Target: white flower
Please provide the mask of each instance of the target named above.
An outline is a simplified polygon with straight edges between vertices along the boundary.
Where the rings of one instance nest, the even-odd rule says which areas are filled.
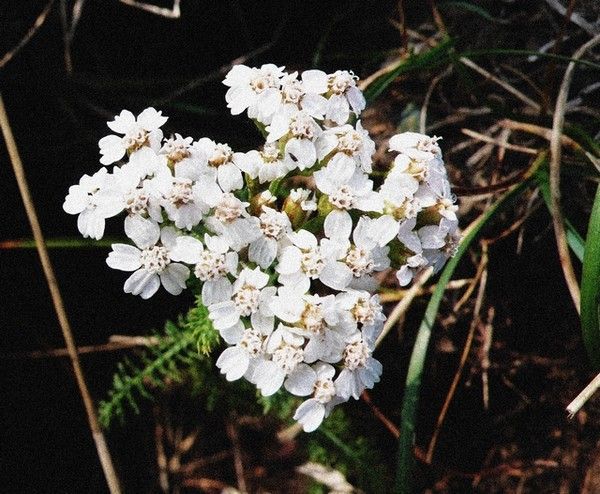
[[[360,395],[364,389],[371,389],[375,383],[379,382],[382,369],[381,363],[371,356],[373,348],[372,343],[361,333],[355,333],[353,337],[349,339],[343,353],[343,361],[344,367],[335,381],[336,391],[340,398],[347,399],[351,396],[355,399],[359,399]]]
[[[100,162],[106,166],[121,159],[127,152],[131,153],[139,149],[144,146],[148,146],[158,152],[163,135],[160,127],[167,121],[168,117],[163,117],[162,112],[157,111],[153,108],[147,108],[136,118],[130,111],[124,110],[112,121],[107,123],[109,128],[118,134],[123,134],[123,136],[111,135],[102,138],[99,142],[100,152],[102,156]]]
[[[356,85],[357,78],[352,72],[339,70],[334,73],[329,75],[328,86],[328,94],[330,94],[326,113],[326,118],[340,125],[344,124],[349,120],[350,109],[357,117],[366,105],[365,98]]]
[[[345,264],[338,262],[335,256],[336,252],[324,253],[319,245],[317,238],[311,233],[305,230],[299,230],[288,235],[293,245],[283,248],[276,270],[279,274],[279,282],[286,285],[303,287],[306,292],[310,285],[310,280],[320,279],[323,284],[335,289],[341,289],[347,286],[352,277],[351,271]]]
[[[322,161],[329,156],[329,161],[343,168],[352,169],[353,164],[369,174],[372,170],[372,156],[375,151],[375,144],[367,132],[362,126],[360,121],[358,121],[355,128],[348,124],[342,126],[330,128],[322,133],[317,143],[318,159]]]
[[[386,319],[379,301],[379,295],[372,295],[366,291],[349,289],[336,295],[336,306],[338,309],[339,324],[344,325],[349,331],[354,332],[358,329],[358,323],[364,328],[372,328],[371,331],[380,332]]]
[[[69,214],[79,215],[77,223],[80,233],[85,237],[89,237],[98,240],[103,237],[106,218],[114,216],[122,211],[123,207],[116,194],[112,191],[110,186],[113,177],[109,175],[106,168],[102,168],[92,176],[82,175],[78,185],[71,186],[63,204],[63,210]]]
[[[317,204],[315,200],[314,196],[310,190],[301,188],[297,188],[291,190],[288,197],[293,202],[299,204],[303,211],[313,211],[317,210]]]
[[[293,377],[298,366],[304,360],[304,352],[302,348],[304,341],[302,337],[295,334],[284,326],[280,324],[276,330],[269,336],[266,342],[266,352],[271,356],[271,360],[263,359],[257,364],[253,373],[251,379],[264,396],[270,396],[279,390],[287,376]]]
[[[193,144],[193,149],[206,159],[200,163],[200,172],[208,175],[217,181],[223,191],[228,192],[243,188],[243,178],[240,170],[237,164],[237,160],[242,156],[242,153],[234,153],[229,145],[216,142],[208,138],[202,138]]]
[[[238,253],[230,250],[229,244],[221,237],[204,234],[204,245],[198,239],[187,236],[182,236],[177,239],[175,248],[171,255],[173,260],[195,265],[193,273],[202,283],[202,303],[207,307],[214,303],[226,300],[231,296],[232,286],[226,275],[235,275],[238,267]]]
[[[460,240],[460,236],[457,230],[457,222],[443,218],[438,225],[425,225],[417,231],[423,250],[423,256],[427,259],[428,263],[434,267],[434,272],[438,272],[449,258],[455,255]]]
[[[272,264],[281,248],[288,243],[287,234],[293,230],[289,218],[285,213],[279,212],[269,207],[263,206],[259,219],[261,236],[249,244],[248,259],[253,262],[257,263],[261,268],[266,269]]]
[[[291,170],[297,168],[301,170],[312,167],[317,162],[317,153],[315,145],[316,141],[322,130],[312,116],[304,111],[299,111],[289,114],[279,113],[274,116],[271,123],[266,129],[268,131],[267,142],[272,143],[286,137],[284,153],[284,160]]]
[[[176,132],[174,136],[165,140],[160,150],[160,154],[165,154],[171,163],[177,163],[186,158],[190,157],[193,140],[192,136],[184,138]]]
[[[293,418],[302,424],[304,432],[311,432],[317,429],[320,425],[325,417],[329,415],[334,406],[342,401],[336,394],[336,389],[333,380],[335,373],[335,369],[331,365],[320,362],[311,367],[305,364],[300,364],[294,374],[289,376],[285,383],[285,388],[291,393],[297,396],[305,396],[312,395],[312,397],[301,404],[297,409]]]
[[[351,334],[347,329],[353,329],[339,323],[339,309],[336,305],[336,298],[332,295],[322,297],[302,292],[302,288],[298,286],[290,287],[284,285],[278,288],[278,295],[272,298],[270,306],[275,316],[290,325],[289,330],[308,339],[308,343],[304,349],[304,361],[310,363],[320,360],[332,363],[338,362],[341,358],[346,338]]]
[[[157,291],[161,284],[170,294],[179,295],[186,286],[186,281],[189,276],[189,269],[181,263],[173,262],[172,251],[176,245],[177,233],[173,227],[165,227],[161,230],[157,224],[151,220],[144,220],[144,225],[140,223],[139,228],[131,238],[138,247],[125,244],[113,244],[113,250],[108,256],[106,262],[111,268],[126,271],[135,271],[124,283],[124,292],[139,295],[145,299],[150,298]]]
[[[229,342],[231,338],[227,331],[238,326],[241,317],[249,317],[253,328],[267,335],[273,330],[274,320],[273,314],[270,308],[270,301],[276,291],[276,287],[268,286],[269,276],[258,268],[252,269],[244,268],[233,285],[227,280],[230,289],[221,291],[222,299],[214,302],[209,307],[209,317],[213,322],[214,328],[220,331],[225,340]]]
[[[240,169],[252,178],[259,178],[259,183],[270,182],[286,175],[291,169],[289,162],[284,161],[280,154],[278,145],[275,143],[265,143],[261,151],[252,150],[244,154],[242,152],[236,161]]]
[[[198,176],[192,167],[181,167],[180,164],[175,166],[175,177],[168,173],[163,174],[155,180],[156,187],[161,195],[161,204],[165,210],[170,220],[174,222],[177,228],[190,230],[202,220],[203,215],[207,214],[210,208],[208,204],[203,200],[204,192],[202,188],[202,184],[195,181]]]
[[[299,81],[297,72],[287,75],[282,78],[280,91],[281,95],[281,106],[277,112],[290,113],[299,110],[303,110],[315,119],[322,120],[326,111],[327,105],[327,99],[320,94],[326,92],[327,84],[326,78],[324,86],[311,78],[312,73],[321,71],[306,71],[302,73],[302,81]]]
[[[377,283],[371,276],[373,272],[386,270],[390,264],[388,256],[389,248],[378,244],[377,239],[372,236],[372,223],[377,221],[365,216],[360,218],[352,234],[352,242],[350,242],[350,233],[352,225],[351,216],[345,211],[332,211],[325,219],[324,229],[327,237],[321,241],[322,251],[344,264],[351,274],[343,287],[339,285],[333,288],[343,289],[348,286],[359,289],[374,291],[377,287]]]
[[[413,132],[405,132],[403,133],[392,136],[389,141],[389,149],[401,153],[406,153],[412,150],[430,154],[431,155],[441,157],[441,150],[437,142],[442,138],[438,137],[431,137],[424,134]]]
[[[223,351],[217,360],[216,365],[225,376],[228,381],[234,381],[244,376],[250,378],[254,371],[255,364],[259,358],[264,352],[264,344],[267,335],[256,329],[252,328],[244,328],[241,322],[235,326],[236,331],[232,333],[229,343],[234,344]]]
[[[212,216],[206,217],[205,224],[216,233],[225,237],[230,245],[235,250],[239,250],[258,238],[261,234],[258,218],[251,216],[246,209],[250,204],[241,201],[230,192],[223,192],[215,182],[208,177],[202,177],[197,185],[202,194],[203,201],[212,209]]]
[[[367,175],[358,170],[348,177],[342,172],[338,172],[335,167],[330,164],[324,168],[315,172],[314,175],[316,185],[319,190],[328,196],[329,203],[339,212],[350,217],[348,210],[355,209],[370,212],[382,212],[384,203],[382,198],[377,192],[373,191],[373,182],[367,178]]]
[[[222,83],[229,87],[225,97],[232,114],[237,115],[248,109],[248,118],[256,119],[263,123],[268,123],[269,119],[278,109],[281,101],[279,89],[280,81],[284,74],[283,67],[278,67],[272,64],[265,64],[258,68],[251,68],[244,65],[235,65],[228,73]]]

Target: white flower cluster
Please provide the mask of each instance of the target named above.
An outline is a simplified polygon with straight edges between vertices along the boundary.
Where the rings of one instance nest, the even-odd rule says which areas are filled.
[[[244,377],[268,397],[283,387],[295,396],[307,397],[294,414],[306,432],[315,430],[336,404],[358,396],[379,381],[382,367],[371,355],[385,319],[377,294],[377,273],[393,268],[401,285],[408,284],[416,272],[430,265],[439,270],[458,244],[457,217],[437,139],[411,132],[392,136],[389,148],[396,153],[393,166],[376,187],[370,176],[375,145],[357,118],[366,105],[354,75],[344,70],[329,74],[316,70],[289,74],[275,64],[254,68],[238,65],[228,73],[223,83],[229,88],[225,97],[233,115],[246,111],[264,132],[266,141],[260,149],[242,153],[207,138],[197,140],[177,134],[165,140],[161,128],[168,119],[151,107],[136,117],[126,109],[107,125],[115,133],[99,140],[101,163],[106,166],[70,188],[64,204],[65,212],[78,215],[78,227],[84,237],[102,238],[106,219],[125,211],[124,231],[133,244],[114,244],[106,262],[113,269],[133,272],[125,282],[124,291],[149,299],[162,285],[170,294],[180,294],[192,276],[200,282],[202,300],[215,327],[228,345],[217,360],[217,366],[229,381]],[[291,184],[302,181],[307,187],[290,189]]]

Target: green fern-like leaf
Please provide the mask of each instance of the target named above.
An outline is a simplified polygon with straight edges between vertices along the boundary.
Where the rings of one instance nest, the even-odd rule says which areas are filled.
[[[178,323],[167,321],[163,333],[153,335],[159,343],[144,350],[139,363],[133,363],[128,357],[119,363],[113,379],[112,389],[108,393],[108,398],[99,404],[99,421],[107,428],[116,417],[123,421],[127,407],[139,414],[139,406],[136,400],[140,397],[148,399],[152,398],[149,387],[162,388],[167,381],[182,382],[183,372],[207,357],[219,342],[219,335],[208,318],[208,311],[198,296],[195,305],[186,316],[180,317]]]

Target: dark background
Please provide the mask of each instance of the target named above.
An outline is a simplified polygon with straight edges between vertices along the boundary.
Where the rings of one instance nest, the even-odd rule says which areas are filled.
[[[397,1],[227,1],[183,0],[181,19],[167,19],[129,7],[115,0],[87,0],[72,44],[73,73],[66,73],[60,12],[61,0],[56,0],[46,21],[30,42],[0,72],[0,86],[46,237],[77,236],[76,217],[65,214],[61,207],[69,186],[99,169],[97,141],[109,132],[105,122],[125,107],[135,113],[152,104],[170,117],[164,131],[228,142],[237,150],[249,150],[261,139],[245,116],[232,117],[226,107],[220,66],[270,43],[263,53],[247,61],[248,66],[272,62],[296,71],[316,66],[324,70],[351,69],[364,78],[379,68],[402,40],[390,19],[397,19]],[[479,387],[460,387],[437,449],[446,467],[472,471],[481,466],[491,445],[520,443],[524,460],[548,456],[555,446],[551,431],[565,429],[564,404],[552,402],[552,393],[574,394],[586,380],[586,357],[578,335],[578,322],[561,277],[548,216],[542,208],[531,218],[522,255],[515,255],[515,238],[492,247],[488,297],[499,313],[498,345],[513,352],[533,353],[568,362],[570,390],[560,376],[550,383],[544,371],[523,367],[509,377],[538,402],[521,409],[519,396],[496,376],[491,380],[492,412],[482,413]],[[0,490],[6,492],[107,492],[68,359],[24,359],[16,353],[64,346],[35,250],[0,250],[1,351],[0,370]],[[148,302],[121,292],[125,275],[104,265],[107,249],[51,250],[51,255],[78,345],[100,344],[113,334],[143,335],[186,310],[192,301],[189,293],[175,298],[160,291]],[[491,47],[536,48],[559,32],[561,19],[540,7],[544,1],[479,1],[494,15],[510,16],[514,21],[508,29],[472,15],[448,21],[459,44],[474,49]],[[156,491],[155,458],[151,411],[145,404],[140,417],[129,414],[126,426],[115,426],[107,436],[127,493]],[[372,396],[398,424],[403,374],[426,299],[417,303],[399,353],[391,343],[379,352],[386,374]],[[0,241],[31,236],[4,145],[0,145]],[[0,3],[0,55],[12,49],[32,24],[47,2],[6,0]],[[423,438],[427,439],[456,367],[456,354],[440,356],[432,364],[424,387]],[[83,364],[94,399],[104,399],[121,352],[82,356]],[[418,106],[432,76],[428,72],[407,80],[377,107],[396,126],[409,100],[403,90],[418,94]],[[436,102],[440,115],[459,98],[455,105],[479,105],[491,87],[479,79],[471,87],[459,78]],[[404,1],[408,25],[414,28],[431,17],[424,1]],[[586,435],[590,451],[598,436],[598,429],[572,426],[555,445]],[[381,452],[393,466],[395,442],[382,431]],[[457,128],[444,128],[444,150],[456,142]],[[463,322],[451,335],[461,347],[468,323]],[[108,221],[107,235],[122,236],[120,221]],[[452,169],[468,183],[469,171],[456,159]],[[370,411],[360,402],[349,406],[370,418]],[[558,480],[551,476],[547,492],[557,492]],[[571,218],[581,228],[587,216],[582,213]],[[539,83],[545,69],[538,67],[534,79]],[[581,466],[564,474],[577,476]]]

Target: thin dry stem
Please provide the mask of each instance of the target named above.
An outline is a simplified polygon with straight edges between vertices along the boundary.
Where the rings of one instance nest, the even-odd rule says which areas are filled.
[[[493,138],[469,129],[464,128],[460,130],[464,134],[474,139],[489,143],[501,147],[514,151],[532,155],[535,155],[539,153],[539,150],[527,147],[506,143],[501,140]]]
[[[499,125],[504,128],[526,132],[538,136],[550,141],[552,137],[552,129],[533,124],[515,121],[510,119],[504,119],[499,121]],[[562,145],[570,148],[576,152],[583,152],[582,147],[575,141],[566,135],[562,134],[560,140]]]
[[[409,289],[398,289],[393,291],[381,293],[379,297],[381,303],[385,303],[396,302],[403,299],[406,295]],[[474,279],[469,278],[463,279],[451,280],[446,286],[445,290],[458,290],[471,283]],[[429,295],[433,293],[437,285],[435,284],[426,287],[422,287],[417,294],[417,296]]]
[[[375,416],[396,439],[400,437],[400,431],[398,427],[372,402],[370,395],[367,390],[364,390],[361,397],[366,404],[370,407],[372,411]]]
[[[232,420],[226,424],[226,431],[232,445],[233,449],[234,468],[235,470],[238,488],[243,493],[248,492],[245,477],[240,443],[237,430]]]
[[[464,346],[459,365],[456,371],[455,375],[436,423],[435,429],[428,447],[426,457],[426,461],[429,465],[432,460],[437,440],[450,404],[453,398],[462,374],[467,359],[470,352],[476,328],[480,321],[479,315],[482,305],[487,283],[487,267],[488,259],[487,244],[482,243],[482,253],[480,263],[484,265],[475,304],[474,312],[466,342]]]
[[[541,106],[530,98],[514,87],[507,82],[495,76],[475,63],[471,60],[465,57],[459,57],[460,62],[492,81],[520,100],[535,111],[539,113]]]
[[[180,4],[180,0],[174,0],[172,8],[166,8],[151,4],[134,0],[120,0],[120,2],[129,6],[140,9],[159,16],[171,19],[178,19],[181,17]]]
[[[565,227],[561,207],[560,174],[561,154],[562,150],[560,138],[562,134],[567,99],[577,60],[588,50],[600,43],[600,33],[579,48],[574,54],[565,72],[556,102],[553,120],[552,133],[550,141],[550,171],[549,175],[551,202],[551,209],[557,246],[561,265],[568,288],[576,310],[580,313],[580,292],[579,285],[570,256]]]
[[[386,321],[382,330],[375,343],[375,347],[379,346],[385,337],[396,324],[400,318],[410,306],[412,302],[427,281],[433,274],[433,268],[429,267],[420,274],[413,284],[407,291],[404,296],[393,309]]]
[[[34,23],[17,45],[4,55],[0,60],[0,69],[4,67],[32,38],[44,23],[54,3],[54,0],[50,0],[36,19]]]
[[[111,494],[120,494],[121,490],[119,481],[101,428],[96,415],[96,410],[85,380],[70,325],[56,278],[48,253],[37,215],[30,192],[23,165],[19,154],[6,111],[2,96],[0,93],[0,123],[21,196],[32,231],[53,304],[69,354],[77,383],[84,405],[88,420],[89,426],[95,442],[98,455],[101,462],[106,480]]]

